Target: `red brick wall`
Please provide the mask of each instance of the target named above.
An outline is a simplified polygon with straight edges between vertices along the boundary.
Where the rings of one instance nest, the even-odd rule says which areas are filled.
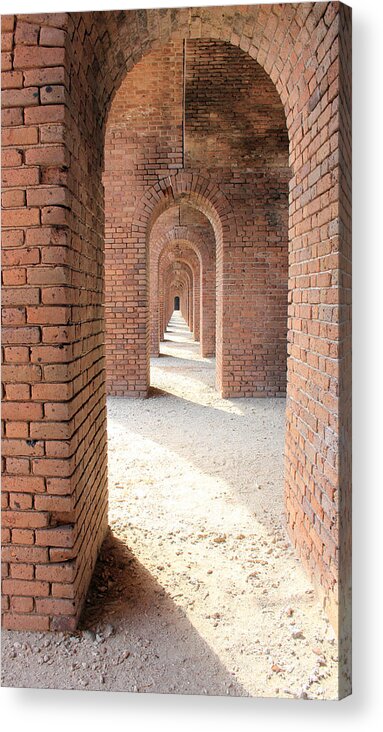
[[[304,66],[307,50],[291,79],[298,85],[296,95],[292,97],[297,122],[293,121],[290,130],[292,142],[291,161],[296,174],[290,183],[289,360],[286,453],[287,458],[286,487],[287,520],[292,540],[324,599],[333,624],[338,627],[338,612],[345,613],[345,601],[339,602],[339,562],[348,563],[349,544],[345,538],[350,529],[349,515],[342,509],[343,535],[339,533],[340,507],[344,498],[350,511],[350,471],[339,464],[341,454],[349,468],[349,447],[345,438],[350,426],[349,355],[350,314],[349,309],[349,172],[346,158],[340,159],[342,120],[339,113],[339,93],[345,101],[349,90],[350,68],[340,76],[339,31],[344,49],[350,50],[349,11],[344,7],[338,15],[336,5],[316,7],[316,16],[307,27],[317,46],[317,68]],[[343,118],[344,151],[348,154],[348,133],[344,125],[347,118],[348,101]],[[305,67],[305,88],[298,81]],[[345,624],[343,630],[348,635],[350,626]],[[341,372],[345,387],[342,392]],[[339,432],[341,418],[343,434]]]
[[[346,617],[348,602],[343,583],[349,575],[350,411],[349,367],[350,317],[350,140],[348,131],[350,72],[350,10],[336,2],[161,10],[141,11],[140,22],[135,11],[3,17],[3,154],[4,328],[4,394],[5,414],[3,512],[4,529],[3,620],[6,627],[41,628],[75,625],[106,523],[105,432],[103,352],[103,207],[101,177],[103,162],[103,128],[111,101],[123,80],[139,69],[139,60],[165,43],[179,47],[179,39],[217,39],[240,49],[259,64],[275,86],[284,109],[290,146],[288,375],[286,491],[287,518],[292,540],[324,599],[333,622]],[[106,231],[107,247],[114,247],[113,262],[128,252],[135,272],[132,308],[139,292],[145,302],[135,316],[143,325],[137,342],[149,353],[146,240],[156,217],[183,197],[206,214],[215,232],[217,261],[217,303],[217,367],[224,393],[230,382],[228,366],[235,344],[225,354],[224,305],[236,296],[228,275],[225,245],[241,234],[242,242],[231,264],[235,271],[239,260],[249,266],[244,243],[248,220],[238,216],[240,185],[228,197],[207,173],[181,171],[182,122],[168,123],[173,138],[163,135],[164,172],[149,171],[133,213],[133,229],[125,228],[131,214],[113,193],[119,209]],[[275,231],[275,218],[260,208],[263,198],[259,188],[260,232]],[[341,642],[348,642],[349,625],[343,624]],[[169,163],[176,166],[169,186]],[[133,189],[130,176],[121,188]],[[256,385],[247,375],[246,389]],[[342,694],[349,681],[342,676]],[[274,212],[279,219],[281,198]],[[141,386],[147,386],[147,372]]]
[[[89,173],[102,159],[101,135],[79,115],[80,79],[73,72],[71,95],[68,91],[70,67],[75,61],[75,45],[71,44],[67,15],[53,14],[1,19],[4,36],[3,82],[7,89],[3,96],[3,291],[4,394],[3,417],[5,421],[3,495],[3,561],[4,625],[16,629],[75,628],[106,525],[106,444],[105,421],[102,294],[103,284],[103,229],[101,179]]]
[[[104,175],[106,223],[105,237],[106,255],[106,322],[107,388],[109,394],[142,396],[146,395],[149,383],[148,349],[149,345],[149,313],[146,245],[137,243],[131,228],[136,206],[145,191],[169,170],[179,169],[182,165],[182,87],[178,82],[182,74],[182,46],[178,43],[171,43],[151,55],[152,72],[149,76],[146,62],[138,63],[127,76],[114,98],[108,119],[105,141],[105,171]]]
[[[105,162],[107,253],[107,368],[110,394],[142,395],[147,387],[148,371],[147,362],[148,294],[144,271],[144,250],[137,261],[134,246],[125,247],[138,199],[152,182],[183,167],[216,184],[231,204],[236,220],[235,238],[226,241],[222,253],[222,277],[218,296],[222,302],[220,313],[223,338],[217,377],[223,396],[241,396],[285,394],[286,384],[287,281],[287,222],[288,142],[284,110],[274,86],[261,67],[241,50],[227,43],[209,40],[171,43],[145,57],[124,80],[113,102],[107,126]],[[183,108],[183,89],[185,85],[185,103]],[[149,256],[153,245],[148,241]],[[211,321],[213,314],[208,312],[207,319]],[[152,272],[152,283],[158,276]]]
[[[339,559],[338,581],[339,587],[337,618],[340,637],[340,663],[343,670],[341,691],[346,692],[351,686],[351,674],[352,652],[351,644],[352,610],[352,495],[351,491],[352,479],[352,392],[351,311],[352,199],[351,170],[352,170],[351,139],[352,62],[351,55],[351,10],[342,4],[340,8],[340,25],[341,31],[339,41],[340,72],[339,87],[339,213],[340,283],[339,294],[340,314],[339,332],[340,338],[339,393],[339,498],[337,509],[339,516],[339,537],[338,541]]]
[[[223,276],[222,307],[224,351],[222,381],[223,395],[230,396],[275,395],[285,392],[287,311],[287,182],[290,175],[288,168],[288,142],[284,110],[274,86],[261,67],[239,49],[226,43],[206,41],[187,41],[186,49],[186,164],[190,169],[203,168],[206,175],[216,182],[233,207],[237,229],[234,241],[227,242],[223,250]]]

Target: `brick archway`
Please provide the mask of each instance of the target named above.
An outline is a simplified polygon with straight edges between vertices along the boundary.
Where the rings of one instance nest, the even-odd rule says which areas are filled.
[[[235,220],[233,211],[228,201],[216,185],[201,176],[187,175],[183,172],[166,180],[166,184],[158,185],[152,190],[148,191],[146,198],[139,204],[133,225],[137,231],[142,225],[142,236],[146,231],[146,239],[148,247],[153,227],[155,223],[163,213],[180,203],[187,204],[202,212],[210,222],[215,235],[215,255],[217,262],[216,278],[218,290],[223,287],[222,275],[223,271],[223,247],[224,241],[229,242],[235,238]],[[203,346],[204,354],[210,354],[215,351],[212,345],[215,341],[215,330],[222,332],[222,320],[223,316],[222,305],[223,299],[222,295],[217,297],[217,325],[214,324],[215,304],[212,308],[211,295],[207,286],[211,291],[212,264],[209,259],[205,244],[198,236],[188,233],[187,239],[204,261],[203,276],[205,280],[202,290],[207,301],[207,306],[201,306],[202,311],[206,312]],[[221,351],[217,351],[217,384],[222,383],[222,360]],[[167,241],[171,241],[174,236],[184,235],[184,231],[179,227],[166,237]],[[222,350],[222,336],[220,342]]]
[[[200,302],[195,303],[200,314],[201,324],[197,321],[198,327],[195,335],[201,342],[201,356],[206,357],[215,355],[215,281],[216,277],[215,268],[215,239],[213,230],[211,226],[200,232],[196,232],[192,227],[185,225],[180,225],[173,220],[177,213],[176,208],[170,208],[166,210],[170,214],[174,213],[171,220],[163,222],[163,215],[158,217],[151,231],[149,245],[150,267],[151,333],[151,352],[154,357],[158,355],[160,333],[163,329],[163,317],[160,287],[158,276],[159,261],[163,251],[170,250],[175,247],[186,247],[198,257],[200,272]]]
[[[159,297],[159,303],[151,303],[152,313],[153,318],[153,309],[157,306],[160,329],[158,336],[162,337],[165,331],[166,326],[173,311],[169,299],[169,293],[165,284],[165,274],[166,270],[179,264],[184,265],[189,269],[192,275],[192,289],[190,295],[191,311],[186,319],[196,341],[199,339],[200,327],[201,276],[202,274],[201,262],[196,252],[190,247],[177,241],[178,245],[176,249],[172,243],[165,245],[159,254],[158,269],[158,278],[152,289],[152,292],[157,289]],[[151,326],[153,329],[153,321],[151,318]]]
[[[158,243],[159,252],[154,253],[152,264],[151,279],[151,289],[153,302],[152,315],[152,353],[156,354],[158,349],[158,324],[156,320],[156,306],[159,295],[160,302],[158,313],[159,323],[164,324],[161,315],[161,285],[158,281],[158,269],[161,256],[166,251],[171,252],[176,247],[181,248],[181,254],[186,247],[186,251],[193,252],[198,261],[199,276],[198,293],[195,301],[196,319],[195,339],[200,341],[201,356],[206,357],[215,356],[215,331],[216,325],[215,310],[216,306],[215,295],[215,282],[216,278],[215,267],[215,250],[209,251],[205,241],[191,232],[179,231],[173,229],[164,236]],[[163,332],[162,324],[159,330]]]
[[[160,216],[171,207],[186,203],[202,212],[210,222],[214,231],[216,243],[216,285],[217,289],[216,320],[217,388],[223,392],[225,379],[224,374],[225,365],[223,355],[224,302],[226,307],[230,306],[228,299],[224,292],[223,265],[224,250],[235,239],[236,227],[234,213],[227,199],[215,184],[200,175],[180,171],[161,180],[152,187],[139,202],[134,213],[131,227],[130,246],[136,252],[140,252],[140,266],[143,271],[147,260],[150,236],[153,226]],[[148,336],[141,326],[143,319],[148,324],[147,300],[140,319],[135,311],[135,318],[140,340],[134,347],[141,352],[141,363],[145,364],[148,389],[149,383],[148,352]],[[138,293],[131,292],[132,300],[137,300]],[[142,294],[142,280],[140,280],[140,291]],[[143,377],[138,377],[141,385]],[[226,368],[231,368],[229,363]]]
[[[5,627],[47,629],[75,627],[106,526],[106,449],[103,326],[103,199],[101,178],[105,121],[112,100],[125,74],[147,53],[172,38],[216,38],[239,48],[262,67],[273,83],[284,105],[290,144],[289,297],[289,351],[286,456],[286,501],[289,530],[298,552],[323,598],[334,623],[348,611],[347,594],[350,576],[350,335],[350,141],[347,130],[350,114],[350,15],[348,7],[330,3],[215,8],[40,15],[3,18],[3,30],[10,35],[12,52],[6,54],[4,71],[12,73],[12,85],[2,93],[5,110],[3,159],[6,208],[4,212],[4,341],[5,423],[4,531],[6,574],[3,581]],[[24,23],[30,20],[39,27],[39,43],[30,43]],[[145,210],[141,210],[134,236],[141,236],[141,225],[147,223]],[[159,189],[167,191],[165,176]],[[339,577],[344,583],[339,597]]]
[[[229,202],[217,185],[203,176],[181,170],[173,175],[162,179],[147,191],[144,197],[139,202],[133,215],[132,230],[140,236],[145,236],[148,240],[152,228],[157,218],[167,209],[180,203],[186,203],[200,210],[209,220],[214,230],[217,239],[228,238],[235,235],[235,218],[233,210]]]
[[[191,332],[194,327],[194,289],[195,273],[190,265],[186,261],[178,260],[176,262],[170,263],[163,273],[164,283],[163,322],[163,331],[164,333],[173,311],[173,304],[174,300],[173,293],[173,288],[181,285],[182,289],[179,290],[180,294],[180,310]]]

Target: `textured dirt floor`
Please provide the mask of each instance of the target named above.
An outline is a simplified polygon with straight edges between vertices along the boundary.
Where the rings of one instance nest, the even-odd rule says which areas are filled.
[[[311,699],[337,699],[337,645],[333,633],[291,547],[284,528],[283,491],[284,399],[245,399],[221,400],[214,388],[214,359],[202,359],[178,314],[173,318],[159,357],[151,362],[151,396],[146,400],[108,399],[110,507],[110,532],[101,552],[78,633],[70,634],[4,632],[2,636],[2,684],[6,686],[117,690],[161,693],[269,696]]]

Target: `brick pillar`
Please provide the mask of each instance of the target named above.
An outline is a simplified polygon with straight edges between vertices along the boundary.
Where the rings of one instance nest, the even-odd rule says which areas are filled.
[[[194,326],[193,331],[195,341],[200,341],[200,303],[201,299],[200,294],[200,290],[201,286],[200,281],[200,268],[197,263],[197,266],[193,273],[193,322]]]
[[[215,258],[208,256],[202,263],[200,298],[201,330],[200,338],[201,344],[201,353],[202,357],[215,357],[215,351],[216,305],[216,285]]]
[[[3,61],[4,82],[3,215],[4,270],[3,275],[4,410],[5,432],[3,455],[5,466],[3,482],[3,620],[5,627],[35,630],[75,629],[106,524],[106,446],[104,380],[102,290],[103,284],[102,231],[102,195],[100,181],[102,146],[101,128],[88,128],[73,103],[80,93],[80,78],[73,76],[71,97],[68,92],[70,54],[67,49],[70,18],[65,14],[2,17],[5,55]]]
[[[327,7],[318,4],[316,12],[320,19],[312,19],[313,27],[319,29],[322,37],[320,65],[311,67],[306,64],[302,95],[297,92],[294,120],[301,118],[300,124],[293,123],[291,153],[295,173],[290,185],[289,324],[288,394],[286,442],[286,506],[288,526],[292,540],[321,597],[334,628],[342,621],[340,640],[340,695],[345,694],[349,686],[351,635],[350,615],[351,571],[351,396],[350,381],[351,301],[350,296],[351,262],[351,161],[350,157],[351,37],[351,9],[331,2]]]
[[[222,319],[223,337],[222,392],[226,397],[282,396],[286,394],[287,348],[288,260],[287,225],[288,193],[287,180],[279,179],[278,174],[268,175],[259,175],[258,191],[254,192],[253,203],[255,211],[253,219],[249,221],[247,206],[236,205],[237,236],[235,241],[224,242],[222,257]]]

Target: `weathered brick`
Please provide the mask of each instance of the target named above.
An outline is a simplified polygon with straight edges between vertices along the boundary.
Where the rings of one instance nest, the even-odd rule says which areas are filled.
[[[57,186],[53,187],[42,187],[29,189],[27,192],[27,202],[29,206],[33,206],[62,205],[68,205],[69,201],[69,194],[66,188]]]
[[[42,374],[40,366],[29,364],[27,365],[4,365],[2,371],[4,381],[12,383],[18,382],[23,383],[33,383],[41,380]]]
[[[21,288],[11,287],[13,288],[8,287],[5,291],[4,289],[3,301],[4,307],[11,304],[18,305],[34,305],[39,302],[40,296],[38,288],[26,287],[25,289]]]
[[[65,102],[66,98],[66,91],[64,86],[58,85],[49,85],[41,87],[40,98],[41,104],[51,104],[55,105],[60,104]]]
[[[14,510],[28,510],[32,508],[33,499],[31,494],[27,494],[23,493],[12,493],[10,496],[10,508]]]
[[[68,155],[65,147],[61,145],[50,145],[27,149],[25,153],[25,160],[27,165],[39,165],[43,166],[58,165],[65,165],[68,161]]]
[[[5,434],[8,439],[15,438],[22,438],[27,439],[29,436],[29,427],[27,423],[23,422],[9,422],[5,424]]]
[[[15,20],[15,16],[13,15],[7,15],[3,14],[5,15],[1,15],[1,32],[11,32],[14,30]]]
[[[76,566],[74,562],[66,562],[59,564],[61,563],[42,565],[38,565],[36,568],[36,579],[49,581],[50,582],[73,582],[76,576]]]
[[[36,545],[42,546],[59,547],[65,547],[69,548],[73,547],[75,536],[73,526],[61,526],[53,529],[41,529],[36,531]]]
[[[10,89],[2,92],[2,104],[3,108],[14,107],[27,107],[34,106],[39,104],[39,90],[36,86],[24,89]]]
[[[42,547],[28,546],[24,547],[22,546],[11,545],[7,546],[3,546],[2,555],[4,560],[12,562],[46,563],[48,560],[48,550]]]
[[[12,59],[12,53],[3,51],[2,53],[1,51],[1,67],[2,71],[11,71],[13,66]]]
[[[3,52],[11,51],[13,47],[13,34],[10,32],[3,32],[2,30],[1,37],[1,47]]]
[[[22,167],[24,168],[9,169],[5,169],[2,171],[3,187],[37,185],[39,182],[39,167]],[[39,222],[38,213],[37,209],[32,209],[34,218]],[[16,221],[13,221],[7,225],[16,226]],[[3,221],[4,226],[6,225]],[[29,209],[28,214],[29,216]]]
[[[37,226],[40,222],[40,210],[37,208],[15,208],[13,209],[8,209],[4,210],[2,218],[3,226]]]
[[[74,471],[69,461],[58,459],[37,459],[33,461],[33,471],[35,475],[38,475],[50,477],[57,476],[68,477]],[[57,545],[61,547],[61,544]]]
[[[3,591],[8,594],[13,595],[17,595],[31,597],[44,597],[49,595],[49,583],[42,581],[27,581],[12,579],[7,579],[3,581]]]
[[[30,473],[30,464],[28,459],[24,458],[14,458],[10,457],[6,459],[6,471],[11,474],[22,475]]]
[[[38,44],[39,34],[40,30],[40,26],[37,24],[25,22],[18,20],[15,36],[15,41],[17,45],[25,45],[29,46]]]
[[[63,65],[65,62],[65,53],[63,48],[48,48],[40,47],[34,48],[25,46],[16,47],[14,54],[14,69],[23,69]]]
[[[3,192],[2,197],[2,204],[3,208],[21,207],[25,205],[25,190],[16,190],[12,190]]]
[[[64,67],[58,66],[59,67],[37,68],[23,71],[25,86],[41,86],[55,84],[64,84],[66,77],[66,71]]]
[[[58,28],[54,28],[42,27],[40,35],[40,46],[65,46],[65,41],[66,35],[65,31]]]
[[[73,600],[54,598],[49,598],[45,599],[36,599],[36,608],[38,613],[59,616],[72,615],[76,615],[76,604]]]
[[[35,421],[43,418],[43,409],[41,404],[30,402],[23,403],[21,402],[11,402],[3,404],[2,413],[3,419],[18,420]]]
[[[70,307],[40,306],[38,307],[28,307],[27,318],[28,323],[41,325],[45,324],[47,325],[52,324],[65,324],[70,322]]]
[[[12,71],[3,71],[1,75],[1,83],[2,89],[13,89],[22,88],[23,84],[23,77],[22,72]]]
[[[30,580],[34,579],[34,564],[19,563],[17,564],[11,564],[10,568],[11,579],[19,579]]]
[[[11,613],[5,612],[2,620],[4,629],[31,631],[45,631],[49,630],[49,617],[45,616],[39,616],[35,614],[20,614],[15,612]]]
[[[17,249],[19,250],[5,251],[2,258],[4,268],[5,267],[11,267],[23,265],[31,265],[38,264],[40,260],[40,253],[37,248],[33,249],[29,248]],[[20,239],[20,247],[23,242],[23,236]]]
[[[18,126],[23,124],[23,108],[7,108],[1,110],[1,116],[2,126],[5,127]],[[4,161],[10,153],[12,151],[2,150],[2,165],[5,165]],[[12,153],[14,155],[16,154],[13,150]]]
[[[35,327],[16,328],[3,328],[3,344],[27,344],[38,343],[40,340],[40,329]],[[15,309],[11,309],[3,314],[3,323],[11,325],[25,324],[25,317],[24,308],[17,308]]]
[[[33,125],[37,124],[39,125],[56,122],[60,122],[65,119],[66,109],[62,103],[58,105],[46,105],[35,107],[26,108],[24,112],[25,124],[28,125]]]
[[[38,127],[13,127],[11,128],[2,129],[2,144],[4,147],[13,145],[18,146],[34,145],[38,143]]]
[[[4,361],[7,363],[29,363],[29,347],[15,346],[13,347],[8,347],[4,348]]]
[[[25,400],[30,398],[30,391],[31,387],[27,384],[6,384],[5,387],[5,398],[10,400],[14,400],[18,399]]]
[[[33,598],[25,597],[18,597],[14,596],[11,600],[11,607],[15,612],[22,613],[28,613],[32,612],[34,607],[34,603]]]
[[[11,532],[11,538],[12,544],[16,545],[19,544],[24,546],[27,545],[34,545],[34,533],[32,529],[17,528],[13,528]]]
[[[35,493],[40,493],[45,491],[44,477],[28,475],[28,476],[19,475],[17,476],[4,476],[3,481],[3,488],[12,492]],[[11,525],[9,522],[12,517],[8,516],[6,525]],[[31,513],[29,517],[33,521],[33,516]]]

